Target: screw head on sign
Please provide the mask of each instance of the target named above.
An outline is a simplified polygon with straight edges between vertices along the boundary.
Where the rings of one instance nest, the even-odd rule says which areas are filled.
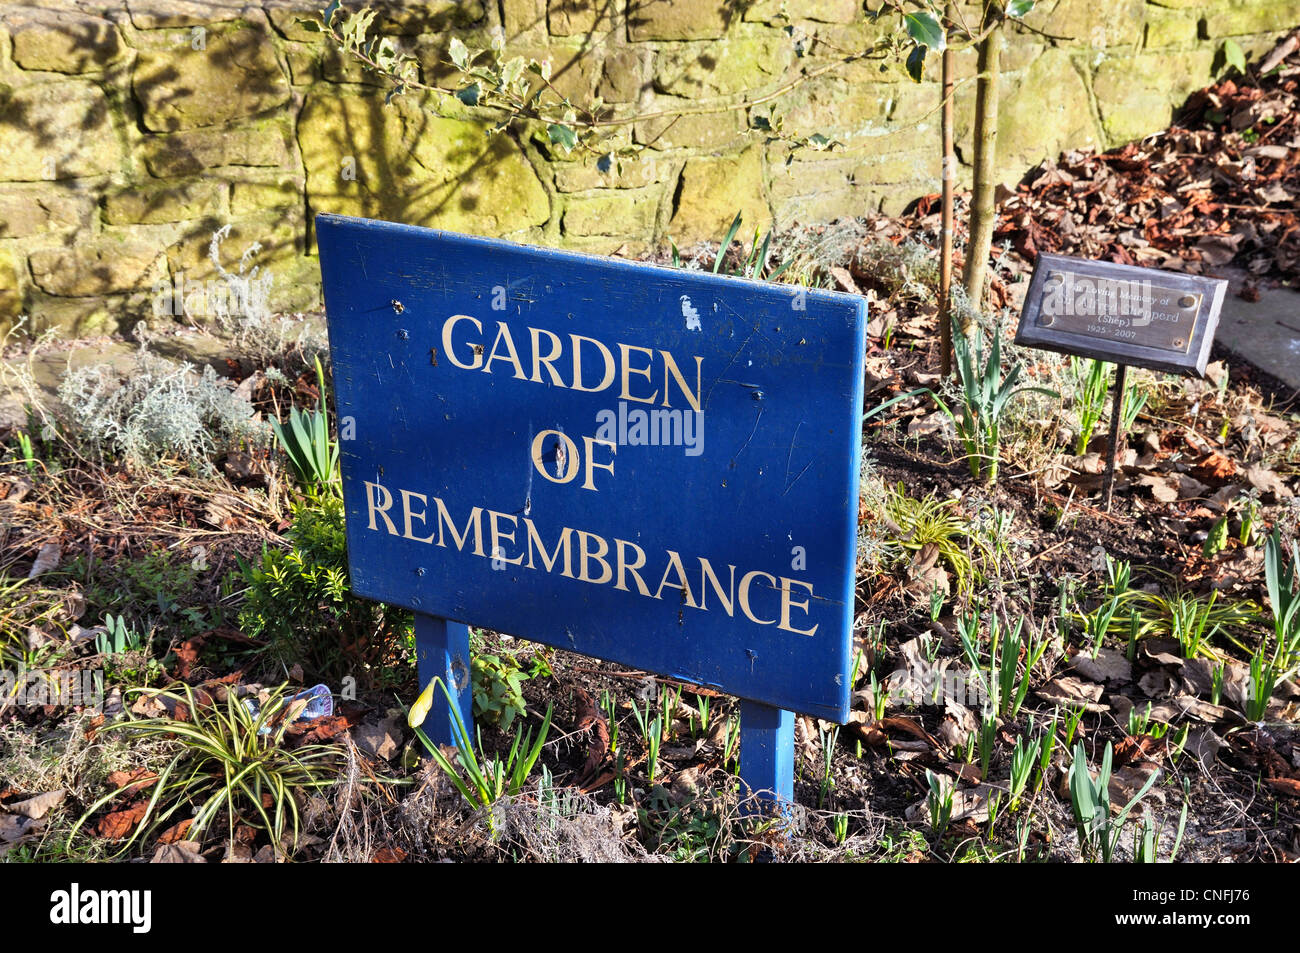
[[[1184,347],[1185,343],[1184,339],[1180,338],[1176,338],[1173,342],[1174,346],[1179,348]]]
[[[1184,295],[1179,300],[1179,306],[1184,309],[1192,308],[1195,304],[1195,298],[1191,295]]]
[[[405,311],[404,306],[398,299],[392,299],[390,303],[393,309],[396,314],[401,314]]]
[[[398,329],[398,336],[400,339],[405,340],[409,338],[409,332],[405,329]]]

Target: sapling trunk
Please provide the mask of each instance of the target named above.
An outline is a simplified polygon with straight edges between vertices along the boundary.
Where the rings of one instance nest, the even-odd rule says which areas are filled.
[[[995,222],[996,165],[997,161],[998,89],[1000,66],[1001,28],[990,29],[979,45],[975,122],[974,178],[968,244],[963,273],[963,284],[972,305],[978,308],[983,305],[985,284]],[[998,15],[990,4],[985,13],[986,29],[989,17]]]
[[[941,130],[943,155],[941,173],[941,238],[940,293],[938,318],[940,333],[940,374],[945,378],[952,373],[952,349],[950,315],[953,247],[954,197],[954,181],[956,173],[956,163],[953,132],[954,118],[953,96],[954,92],[954,66],[952,48],[946,44],[941,57],[942,69],[941,93],[942,97]],[[954,5],[950,0],[945,7],[944,25],[945,29],[954,19]]]

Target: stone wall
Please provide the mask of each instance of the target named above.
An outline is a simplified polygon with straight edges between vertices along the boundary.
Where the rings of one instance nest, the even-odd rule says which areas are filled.
[[[738,209],[749,225],[828,221],[881,208],[891,212],[938,187],[937,74],[916,85],[893,62],[860,62],[805,83],[775,101],[787,132],[821,132],[841,143],[831,151],[797,150],[748,130],[754,116],[772,108],[636,122],[619,135],[647,147],[643,157],[607,174],[512,133],[489,137],[473,118],[434,117],[410,97],[384,107],[381,85],[296,22],[323,3],[298,0],[49,0],[0,6],[0,329],[24,312],[34,327],[78,332],[123,326],[152,311],[159,287],[180,285],[198,313],[214,273],[208,243],[217,227],[232,226],[221,259],[232,272],[249,243],[259,242],[256,262],[273,276],[272,302],[285,309],[312,307],[320,296],[310,217],[317,211],[338,211],[598,252],[637,253],[672,236],[679,244],[718,236]],[[433,75],[441,74],[451,36],[480,49],[503,32],[509,53],[551,59],[556,85],[567,94],[641,114],[773,90],[844,51],[868,47],[881,33],[854,0],[427,0],[394,5],[378,22]],[[1054,36],[1012,35],[1005,53],[1000,139],[1007,180],[1066,147],[1113,146],[1165,127],[1176,104],[1222,69],[1222,39],[1232,36],[1254,57],[1300,22],[1300,0],[1041,0],[1029,23]],[[973,82],[958,92],[959,150],[968,164]],[[974,53],[961,53],[962,76],[974,73]],[[781,15],[784,7],[797,28],[793,40]]]

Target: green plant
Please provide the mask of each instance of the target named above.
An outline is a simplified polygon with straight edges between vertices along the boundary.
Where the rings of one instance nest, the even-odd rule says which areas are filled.
[[[1280,646],[1269,653],[1266,641],[1261,643],[1251,657],[1249,682],[1244,705],[1244,713],[1248,721],[1257,724],[1262,724],[1274,691],[1278,683],[1292,674],[1283,657],[1283,652]]]
[[[958,618],[958,632],[964,653],[974,673],[983,684],[989,710],[1002,717],[1014,719],[1019,713],[1028,692],[1031,671],[1042,657],[1047,647],[1047,640],[1040,637],[1026,644],[1022,637],[1024,619],[1019,619],[1009,632],[1003,632],[996,615],[990,618],[987,668],[978,645],[979,614],[975,610]],[[1025,655],[1024,675],[1020,675],[1020,655],[1023,648]]]
[[[969,541],[970,548],[982,557],[988,555],[986,542],[971,533],[970,523],[958,512],[956,500],[940,500],[932,494],[918,500],[908,495],[902,481],[886,492],[885,515],[896,535],[889,539],[891,543],[911,553],[933,544],[943,562],[953,571],[959,592],[967,591],[972,583],[975,570],[972,556],[962,545],[963,540]]]
[[[105,615],[104,626],[105,631],[97,635],[95,639],[96,650],[99,654],[107,656],[120,655],[129,651],[139,651],[143,646],[143,639],[139,634],[127,627],[122,616]]]
[[[1127,594],[1131,587],[1131,564],[1126,560],[1116,560],[1108,552],[1105,556],[1105,566],[1109,591],[1113,598],[1121,598]]]
[[[646,748],[646,764],[649,783],[653,785],[656,779],[659,755],[664,732],[662,711],[656,710],[652,719],[650,702],[646,700],[644,710],[632,704],[633,715]]]
[[[949,825],[952,814],[954,794],[954,786],[950,778],[936,774],[927,768],[926,773],[928,788],[927,803],[932,829],[937,839],[941,840]]]
[[[23,464],[29,473],[35,473],[37,466],[37,461],[30,436],[26,432],[20,431],[15,435],[19,448],[18,461]]]
[[[1079,429],[1074,448],[1075,455],[1081,455],[1085,453],[1093,432],[1104,413],[1109,384],[1110,365],[1102,360],[1070,357],[1070,366],[1075,385],[1074,397],[1076,413],[1079,419]]]
[[[1013,813],[1019,809],[1021,798],[1025,791],[1038,763],[1042,748],[1043,739],[1038,737],[1031,738],[1034,726],[1032,717],[1028,731],[1018,739],[1011,755],[1009,783],[1010,808]]]
[[[477,753],[458,709],[442,679],[434,678],[428,684],[408,713],[408,723],[438,767],[446,774],[468,805],[476,810],[486,809],[489,828],[495,836],[496,824],[491,807],[503,797],[521,793],[539,758],[551,726],[552,708],[549,704],[536,738],[531,727],[525,732],[522,725],[517,728],[510,748],[504,758],[479,757],[482,750],[481,730],[478,738]],[[433,702],[435,687],[441,690],[453,717],[457,767],[428,737],[421,727]]]
[[[1186,659],[1202,655],[1216,660],[1220,654],[1209,644],[1213,636],[1222,631],[1248,628],[1258,618],[1259,609],[1250,603],[1219,604],[1217,589],[1204,598],[1180,589],[1169,595],[1130,589],[1118,602],[1137,612],[1138,624],[1134,638],[1163,637],[1176,639]],[[1129,636],[1130,621],[1112,610],[1108,616],[1106,629],[1119,637]],[[1087,617],[1076,617],[1086,622]]]
[[[760,243],[759,231],[755,230],[749,253],[741,267],[730,273],[736,276],[760,280],[775,281],[789,268],[793,261],[789,260],[770,274],[764,275],[768,263],[773,234],[770,230]],[[738,212],[720,243],[712,269],[713,273],[721,273],[726,256],[742,223],[742,214]],[[680,264],[680,258],[674,264]]]
[[[1300,543],[1293,543],[1289,562],[1279,529],[1275,527],[1272,534],[1266,539],[1264,560],[1266,587],[1275,635],[1279,646],[1289,661],[1300,655],[1300,592],[1296,589],[1300,580]]]
[[[982,718],[976,735],[978,747],[980,766],[980,777],[988,778],[993,754],[996,742],[996,719],[992,713],[986,713]]]
[[[1071,804],[1080,850],[1090,859],[1100,858],[1105,864],[1110,862],[1128,815],[1154,784],[1158,776],[1154,771],[1131,800],[1113,817],[1109,786],[1112,773],[1113,751],[1111,744],[1107,743],[1097,778],[1093,778],[1088,769],[1085,751],[1081,742],[1076,744],[1068,777]]]
[[[818,809],[822,808],[830,791],[834,785],[833,776],[833,759],[839,732],[839,726],[834,727],[828,732],[823,730],[819,724],[818,731],[822,754],[822,771],[821,775],[818,802]]]
[[[271,427],[297,478],[313,494],[329,492],[340,494],[341,488],[338,477],[339,445],[331,433],[326,405],[326,380],[319,356],[314,361],[319,392],[316,409],[304,412],[291,405],[287,425],[272,419]]]
[[[138,685],[151,683],[163,673],[162,665],[158,660],[148,657],[150,645],[145,637],[128,627],[123,616],[105,615],[104,631],[95,637],[96,650],[104,659],[104,664],[115,677]]]
[[[173,717],[119,722],[103,727],[102,731],[123,731],[144,739],[176,739],[179,749],[149,788],[143,817],[117,853],[178,819],[193,816],[188,836],[194,840],[223,815],[232,844],[239,823],[267,832],[273,851],[281,854],[286,837],[296,846],[300,831],[298,799],[305,793],[333,785],[343,761],[337,745],[308,744],[291,751],[282,746],[284,732],[306,702],[292,702],[284,685],[273,690],[256,712],[237,697],[237,690],[228,689],[224,701],[197,696],[193,689],[184,685],[181,691],[147,692],[152,696],[165,698],[186,712],[187,718]],[[128,790],[135,781],[120,786],[91,805],[69,833],[69,843],[90,817]]]
[[[619,734],[619,727],[617,717],[617,702],[609,690],[602,691],[601,708],[605,715],[608,726],[611,754],[617,754],[619,750],[618,740]]]
[[[1146,735],[1159,740],[1166,735],[1169,729],[1169,724],[1151,721],[1152,702],[1148,702],[1144,710],[1135,705],[1129,709],[1127,723],[1127,731],[1130,736],[1137,737]]]
[[[849,817],[847,813],[842,812],[835,815],[832,819],[832,831],[835,845],[841,845],[847,840],[849,825]]]
[[[288,665],[299,661],[326,676],[356,675],[359,669],[380,677],[410,655],[410,613],[352,595],[348,582],[342,500],[328,493],[317,500],[295,504],[288,549],[264,546],[260,559],[250,562],[239,559],[239,577],[247,588],[239,622],[245,636],[266,641],[271,657]]]
[[[1148,815],[1144,820],[1140,835],[1135,832],[1134,845],[1134,862],[1139,863],[1159,863],[1158,851],[1159,847],[1159,836],[1153,819]],[[1184,779],[1183,784],[1184,799],[1174,841],[1168,859],[1168,863],[1173,863],[1180,849],[1185,830],[1189,807],[1188,795],[1190,783],[1189,779]]]
[[[526,706],[522,693],[522,682],[528,678],[514,657],[509,655],[502,656],[483,654],[473,654],[471,663],[472,677],[473,712],[476,723],[482,720],[508,731],[515,718],[525,714]]]
[[[971,341],[954,317],[952,340],[959,375],[958,414],[940,396],[928,388],[920,388],[886,401],[864,414],[864,421],[897,402],[922,394],[928,394],[951,420],[964,447],[968,466],[973,477],[988,483],[997,482],[1003,415],[1010,403],[1019,395],[1033,392],[1059,398],[1057,393],[1042,387],[1016,387],[1024,366],[1018,362],[1002,377],[1000,335],[996,329],[991,333],[992,343],[986,355],[982,342],[975,344],[973,354]]]

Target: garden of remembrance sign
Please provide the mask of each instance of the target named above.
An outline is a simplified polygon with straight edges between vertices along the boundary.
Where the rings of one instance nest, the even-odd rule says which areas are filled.
[[[742,699],[742,751],[751,737],[747,781],[764,782],[763,748],[780,776],[794,711],[842,722],[848,714],[866,302],[856,297],[543,249],[382,222],[321,214],[317,225],[335,381],[352,590],[361,595],[415,610],[423,680],[440,673],[462,691],[469,681],[464,624],[476,625],[735,694]]]

